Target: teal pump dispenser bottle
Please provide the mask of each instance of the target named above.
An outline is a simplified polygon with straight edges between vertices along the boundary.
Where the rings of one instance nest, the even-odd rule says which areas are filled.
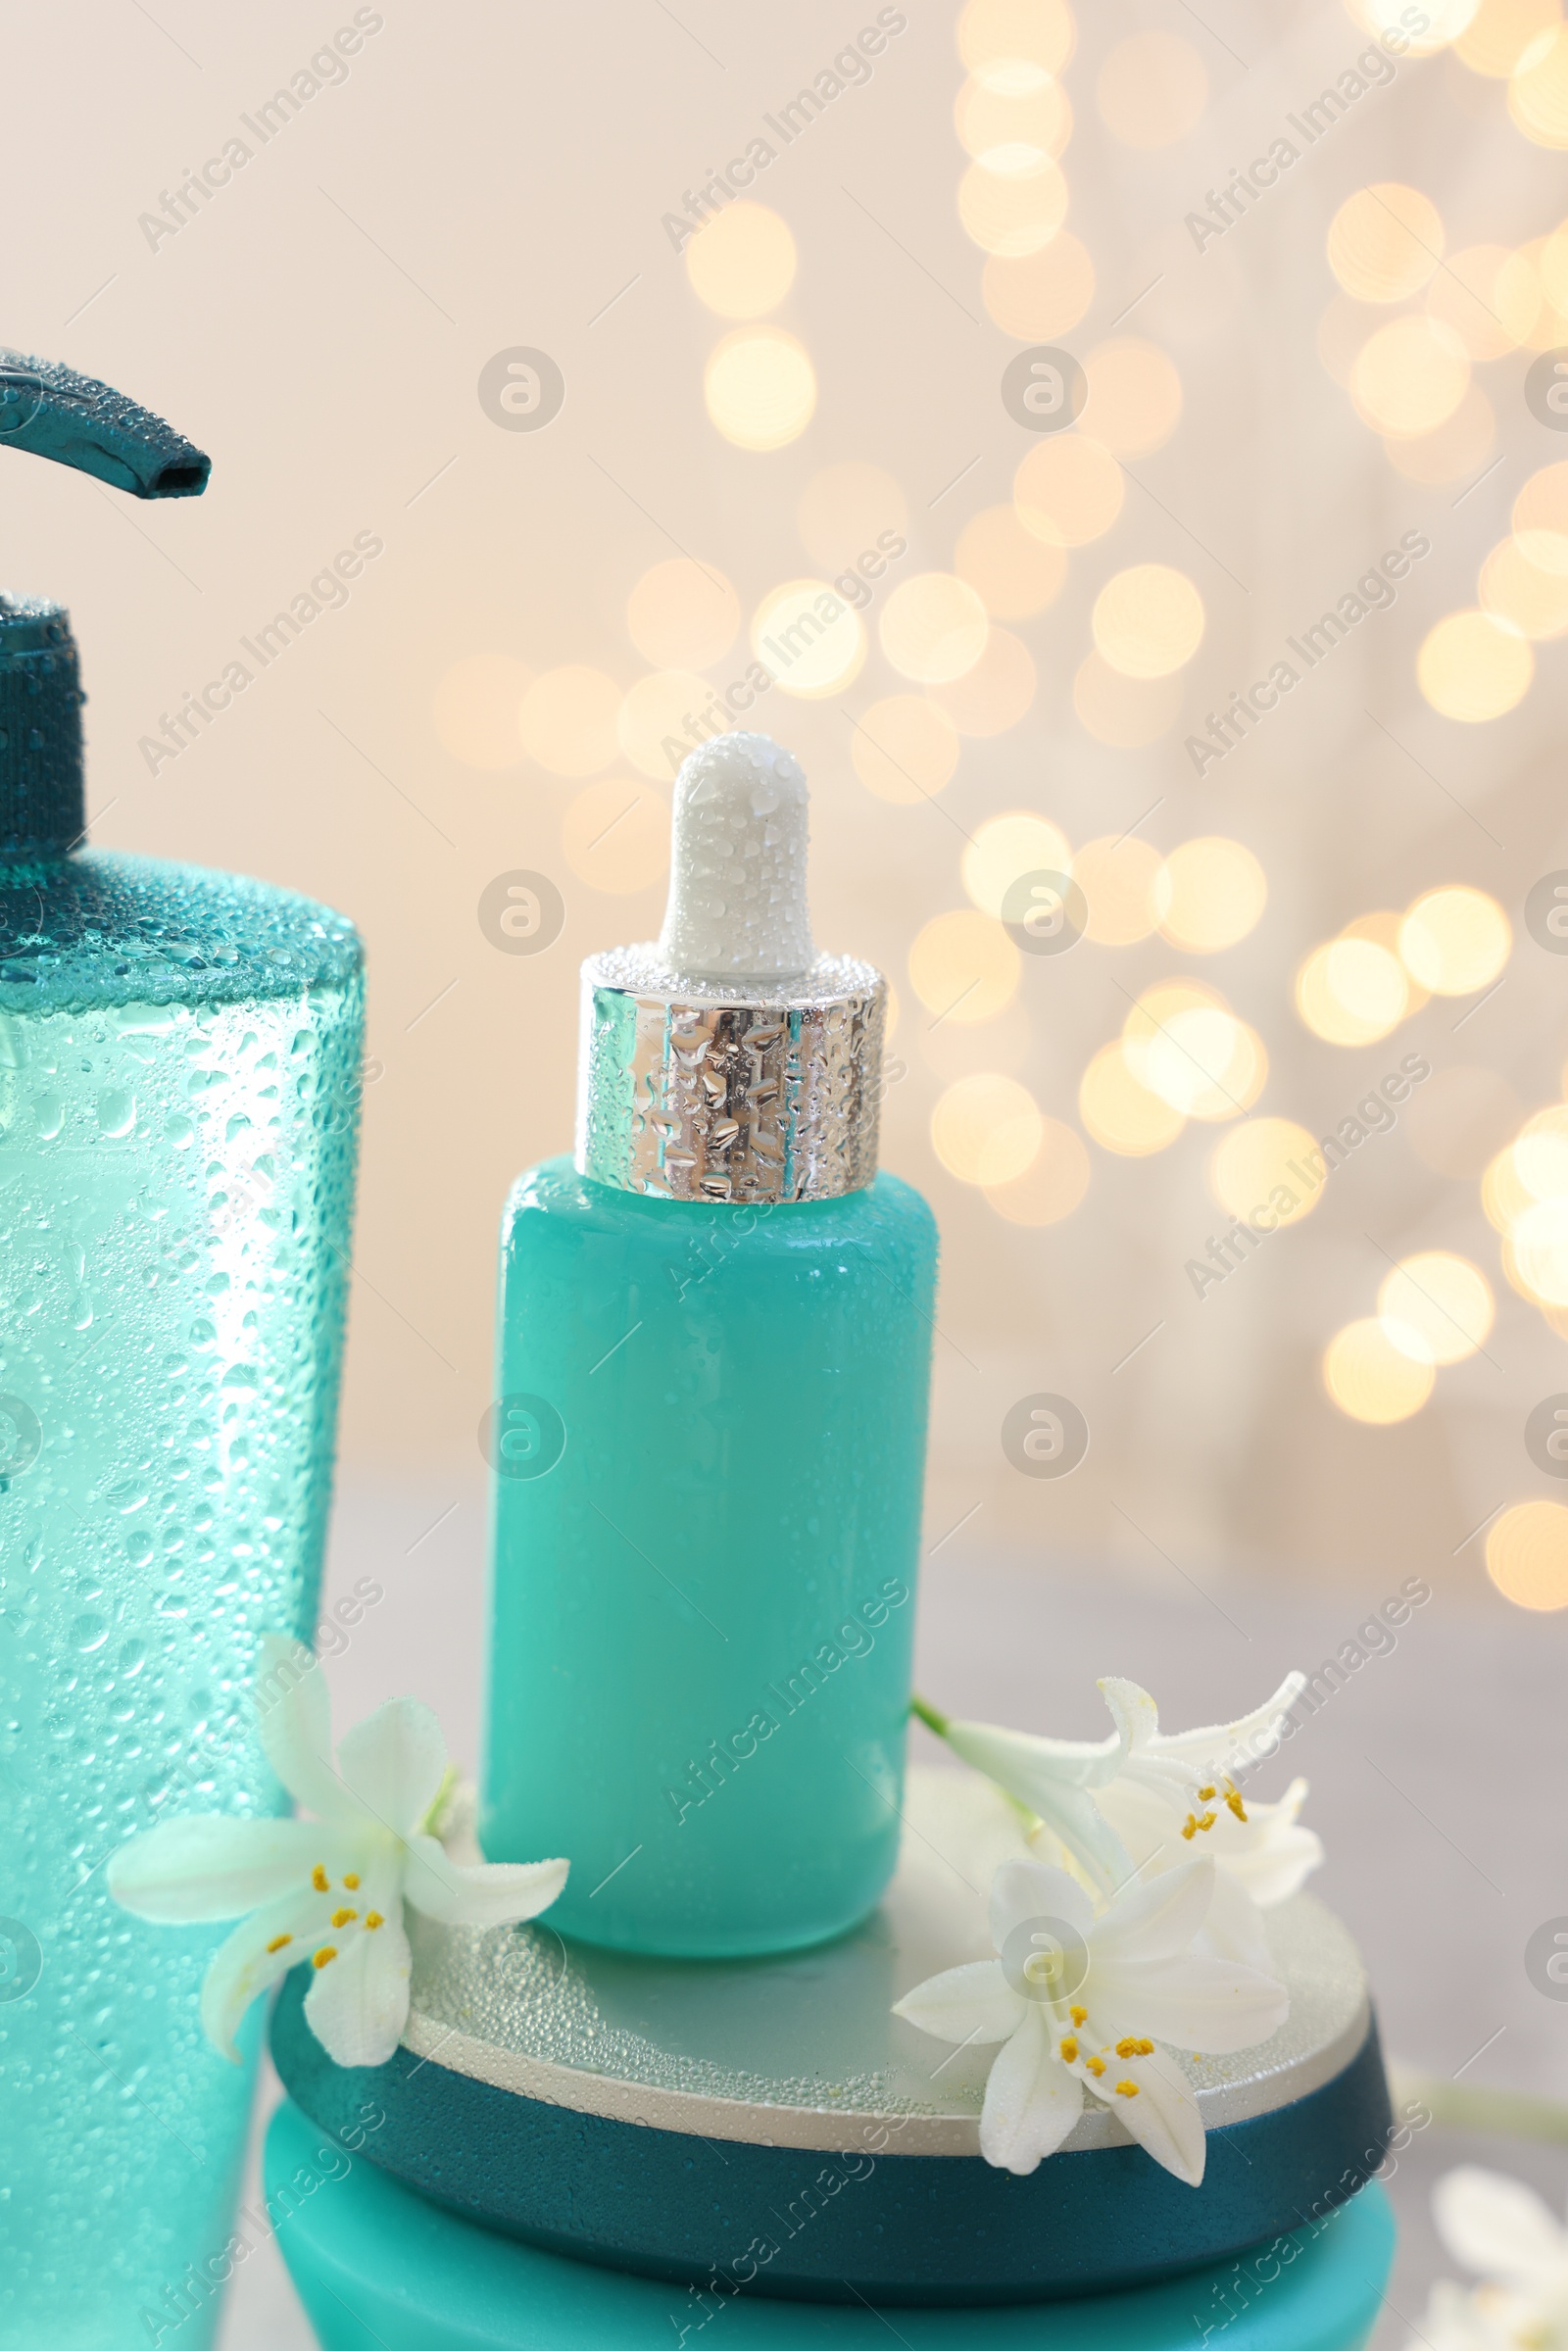
[[[252,2082],[202,2038],[198,1989],[225,1927],[172,1934],[117,1908],[101,1864],[124,1837],[169,1813],[275,1813],[286,1803],[259,1752],[252,1683],[259,1635],[314,1629],[331,1462],[355,1160],[362,1018],[362,951],[342,916],[262,883],[84,847],[81,695],[69,616],[57,603],[0,595],[0,2341],[21,2351],[102,2351],[142,2339],[210,2342],[231,2230]],[[196,495],[209,461],[166,425],[96,381],[10,353],[0,355],[0,444],[54,459],[140,497]]]
[[[936,1271],[936,1227],[920,1196],[875,1166],[886,984],[868,963],[814,954],[806,903],[807,789],[797,762],[764,736],[735,733],[694,752],[677,779],[670,904],[661,942],[592,957],[583,970],[583,1052],[577,1151],[522,1175],[508,1201],[502,1239],[496,1400],[485,1424],[494,1478],[489,1702],[480,1837],[491,1860],[567,1854],[572,1874],[550,1919],[564,1934],[641,1953],[704,1959],[784,1951],[847,1931],[875,1907],[897,1858],[908,1697]]]

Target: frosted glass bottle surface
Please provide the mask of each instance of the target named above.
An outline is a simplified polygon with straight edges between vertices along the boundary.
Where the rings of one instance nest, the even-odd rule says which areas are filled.
[[[648,1197],[597,1184],[561,1157],[519,1178],[503,1221],[497,1385],[485,1436],[494,1474],[490,1680],[481,1837],[492,1860],[568,1856],[572,1874],[549,1920],[564,1934],[651,1954],[726,1957],[807,1946],[850,1928],[875,1906],[896,1860],[908,1698],[937,1249],[931,1213],[914,1190],[889,1174],[841,1197],[753,1207]]]
[[[257,1742],[251,1678],[258,1635],[278,1628],[310,1639],[316,1616],[334,1431],[355,1163],[362,1023],[361,948],[347,921],[294,895],[206,871],[89,852],[0,865],[0,2339],[22,2351],[101,2351],[150,2337],[146,2309],[195,2351],[212,2337],[250,2100],[251,2070],[232,2067],[201,2035],[198,1986],[226,1928],[160,1928],[121,1911],[105,1890],[103,1861],[126,1835],[173,1814],[286,1809]]]

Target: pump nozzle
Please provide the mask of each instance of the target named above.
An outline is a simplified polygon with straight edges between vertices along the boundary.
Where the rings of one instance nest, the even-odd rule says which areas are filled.
[[[22,449],[79,470],[143,499],[201,495],[207,484],[212,461],[165,421],[101,381],[83,375],[60,364],[0,348],[0,446]]]
[[[76,846],[84,831],[81,704],[76,649],[65,608],[50,601],[0,594],[0,857],[54,855]],[[0,348],[0,446],[31,452],[144,499],[199,495],[207,487],[210,458],[165,422],[109,386],[63,366]]]

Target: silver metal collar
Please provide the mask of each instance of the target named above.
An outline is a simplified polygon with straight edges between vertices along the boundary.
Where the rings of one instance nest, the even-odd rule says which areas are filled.
[[[778,984],[702,981],[667,969],[655,944],[612,949],[582,966],[582,1021],[576,1163],[580,1173],[615,1188],[681,1200],[743,1202],[789,1201],[836,1197],[867,1186],[876,1174],[886,984],[875,967],[854,958],[822,955],[799,979]]]

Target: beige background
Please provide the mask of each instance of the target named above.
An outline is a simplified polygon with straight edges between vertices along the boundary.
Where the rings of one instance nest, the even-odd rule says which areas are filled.
[[[205,501],[145,509],[43,465],[5,465],[6,579],[69,601],[85,656],[95,840],[262,873],[350,909],[368,938],[371,1010],[356,1291],[342,1440],[348,1469],[422,1465],[470,1481],[488,1388],[496,1217],[512,1175],[571,1140],[576,963],[587,950],[658,928],[662,886],[616,897],[571,870],[561,829],[578,788],[526,759],[482,772],[444,748],[433,711],[454,662],[499,655],[528,673],[584,661],[628,687],[646,671],[623,617],[639,575],[685,548],[727,574],[748,615],[771,585],[811,569],[794,514],[825,465],[871,460],[903,488],[913,569],[948,567],[962,523],[1007,491],[1030,440],[1002,409],[998,378],[1015,347],[981,307],[981,256],[956,218],[955,10],[910,5],[908,29],[758,184],[799,242],[799,277],[777,316],[812,352],[820,401],[807,433],[769,456],[726,444],[704,414],[702,365],[725,326],[697,302],[660,216],[853,34],[862,16],[825,0],[775,13],[708,1],[449,11],[390,6],[342,85],[324,90],[191,222],[151,250],[137,219],[319,46],[340,17],[289,1],[265,17],[171,1],[75,13],[13,11],[11,184],[39,193],[12,233],[3,330],[15,342],[101,373],[173,418],[216,458]],[[997,739],[966,741],[956,780],[929,806],[876,800],[852,771],[849,718],[904,682],[876,651],[846,694],[765,710],[812,776],[817,932],[885,964],[903,1002],[884,1159],[931,1196],[946,1242],[933,1446],[933,1536],[980,1504],[990,1541],[1092,1550],[1168,1584],[1172,1569],[1445,1577],[1484,1590],[1474,1524],[1502,1501],[1552,1491],[1522,1452],[1523,1413],[1561,1380],[1559,1342],[1503,1280],[1474,1181],[1433,1175],[1399,1130],[1361,1152],[1312,1218],[1200,1305],[1182,1270],[1219,1222],[1203,1172],[1218,1130],[1199,1124],[1145,1160],[1088,1148],[1093,1177],[1077,1212],[1044,1231],[1010,1225],[934,1159],[928,1118],[944,1084],[968,1069],[1012,1071],[1068,1125],[1082,1069],[1145,983],[1199,964],[1159,940],[1026,962],[1014,1004],[989,1024],[932,1028],[907,982],[908,944],[928,918],[961,905],[961,836],[998,810],[1038,808],[1077,842],[1134,825],[1158,849],[1215,830],[1250,844],[1269,874],[1268,911],[1244,944],[1200,965],[1266,1041],[1271,1074],[1258,1106],[1322,1129],[1406,1051],[1504,1073],[1524,1110],[1558,1096],[1564,969],[1517,928],[1524,891],[1566,853],[1553,749],[1562,655],[1548,644],[1522,707],[1482,728],[1437,717],[1414,688],[1415,649],[1438,616],[1465,603],[1522,479],[1562,448],[1524,407],[1524,354],[1485,370],[1502,464],[1469,496],[1401,479],[1317,355],[1328,220],[1356,186],[1396,177],[1429,192],[1456,245],[1538,237],[1555,224],[1561,164],[1510,126],[1501,90],[1440,54],[1367,98],[1239,230],[1197,254],[1181,216],[1366,43],[1341,8],[1223,5],[1211,35],[1184,10],[1088,13],[1065,79],[1077,120],[1063,164],[1098,292],[1068,345],[1085,350],[1154,278],[1128,328],[1170,354],[1183,379],[1183,419],[1042,616],[1016,623],[1040,673],[1028,716]],[[1299,959],[1351,916],[1454,879],[1494,892],[1517,926],[1506,985],[1456,1034],[1469,1004],[1439,999],[1383,1044],[1348,1052],[1308,1035],[1291,1001]],[[1358,1426],[1327,1401],[1317,1362],[1336,1327],[1372,1309],[1384,1257],[1434,1245],[1472,1256],[1499,1294],[1495,1337],[1400,1428]],[[1142,751],[1097,744],[1070,703],[1095,595],[1115,569],[1150,561],[1185,569],[1207,610],[1182,720]],[[1181,736],[1405,529],[1429,533],[1433,557],[1244,750],[1196,779]],[[137,741],[362,529],[386,553],[195,745],[149,777]],[[1146,154],[1110,136],[1094,99],[1107,48],[1144,24],[1180,32],[1202,61],[1210,100],[1185,139]],[[1074,1396],[1094,1431],[1088,1462],[1060,1484],[1018,1478],[998,1443],[1007,1405],[1036,1389]],[[560,941],[536,958],[498,955],[475,916],[484,885],[516,866],[556,876],[568,909]],[[566,376],[565,408],[543,432],[499,431],[475,392],[483,364],[517,343],[550,351]]]

